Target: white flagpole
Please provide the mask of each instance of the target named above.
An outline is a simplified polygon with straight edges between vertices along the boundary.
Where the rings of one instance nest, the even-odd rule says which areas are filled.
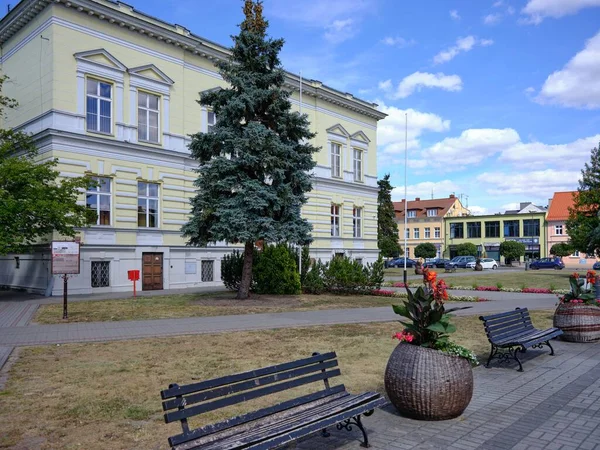
[[[299,109],[300,114],[302,114],[302,102],[303,86],[302,77],[302,73],[300,70],[300,81],[299,96],[299,100],[300,104]]]

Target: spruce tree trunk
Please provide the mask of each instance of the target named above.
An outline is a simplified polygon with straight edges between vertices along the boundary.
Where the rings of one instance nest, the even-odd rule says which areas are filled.
[[[246,242],[244,252],[244,261],[241,280],[239,288],[236,299],[247,299],[249,296],[249,292],[251,284],[252,278],[253,253],[254,251],[254,242]]]

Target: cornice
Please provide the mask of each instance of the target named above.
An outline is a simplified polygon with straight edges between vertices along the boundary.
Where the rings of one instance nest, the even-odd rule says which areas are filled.
[[[34,18],[45,8],[51,4],[60,5],[114,25],[144,35],[148,38],[157,40],[197,55],[208,60],[212,63],[227,60],[231,54],[227,48],[196,35],[180,25],[168,23],[143,13],[126,4],[117,1],[107,0],[21,0],[0,22],[0,46],[4,45],[9,39]],[[376,109],[378,105],[358,99],[351,94],[342,92],[327,86],[316,80],[302,80],[302,86],[303,95],[310,96],[359,113],[377,120],[385,118],[386,114]],[[300,91],[300,76],[286,71],[286,79],[285,86],[292,91]]]

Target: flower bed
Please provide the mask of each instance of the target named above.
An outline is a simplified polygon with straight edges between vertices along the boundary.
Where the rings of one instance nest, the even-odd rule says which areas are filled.
[[[371,290],[371,295],[384,297],[403,298],[407,298],[408,296],[406,293],[382,289],[377,289],[372,291]],[[490,301],[489,299],[481,297],[473,296],[458,296],[450,294],[448,296],[448,301],[455,302],[481,302]]]
[[[479,291],[502,292],[532,293],[554,294],[563,295],[572,291],[565,289],[554,289],[554,290],[543,288],[507,288],[495,286],[463,286],[451,285],[447,287],[450,290],[460,290]],[[403,288],[407,286],[401,282],[387,282],[382,285],[388,287]],[[416,288],[421,284],[413,283],[409,283],[407,287]]]

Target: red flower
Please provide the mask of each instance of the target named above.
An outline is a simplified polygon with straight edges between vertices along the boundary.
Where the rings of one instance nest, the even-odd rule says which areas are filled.
[[[409,343],[413,341],[414,337],[414,336],[405,330],[404,331],[396,333],[392,336],[393,338],[397,339],[401,342],[407,342]]]
[[[579,279],[579,273],[575,272],[570,276],[576,279]]]

